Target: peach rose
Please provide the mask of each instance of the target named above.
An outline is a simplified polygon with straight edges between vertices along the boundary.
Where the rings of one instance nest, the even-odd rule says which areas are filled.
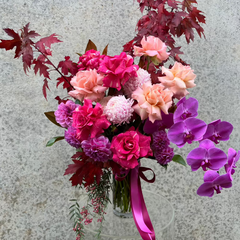
[[[159,38],[152,36],[148,36],[145,40],[145,36],[144,36],[141,41],[142,48],[135,46],[134,47],[134,55],[137,56],[141,56],[143,55],[151,57],[152,62],[157,65],[168,58],[170,53],[166,53],[167,47]]]
[[[70,82],[72,86],[73,86],[75,90],[69,92],[69,95],[81,101],[85,98],[85,99],[89,99],[92,101],[100,101],[104,96],[105,92],[107,89],[107,87],[103,87],[103,80],[104,76],[100,74],[98,74],[96,69],[89,69],[91,70],[84,71],[80,71],[72,78]]]
[[[173,95],[171,91],[167,89],[164,89],[164,86],[160,84],[156,84],[152,85],[150,81],[143,84],[142,88],[138,87],[132,94],[132,98],[138,101],[138,104],[134,105],[133,107],[136,113],[140,116],[142,120],[144,120],[149,117],[149,119],[153,124],[155,120],[161,120],[162,118],[161,114],[161,110],[166,114],[168,114],[168,109],[171,107],[172,103],[172,95]]]
[[[193,70],[189,67],[191,66],[185,66],[178,62],[175,62],[174,66],[170,69],[164,68],[166,67],[162,67],[162,72],[167,76],[162,77],[158,77],[158,78],[162,85],[163,85],[171,90],[176,98],[180,99],[185,96],[189,93],[186,89],[188,88],[192,88],[196,86],[196,84],[194,84],[194,80],[196,76],[193,72]]]

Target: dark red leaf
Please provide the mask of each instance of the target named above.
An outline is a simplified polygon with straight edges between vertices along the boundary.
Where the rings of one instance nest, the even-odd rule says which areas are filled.
[[[46,78],[50,79],[48,70],[49,68],[50,67],[46,66],[46,62],[41,60],[43,59],[41,58],[37,58],[39,59],[34,59],[33,64],[35,64],[34,68],[34,72],[36,75],[39,70],[40,77],[42,75]]]
[[[89,39],[88,43],[85,50],[85,53],[89,50],[93,49],[97,51],[97,48],[95,44]]]
[[[56,85],[58,87],[62,82],[63,84],[63,89],[67,89],[69,92],[72,88],[71,85],[69,83],[71,81],[71,77],[68,77],[64,76],[66,77],[61,77],[57,78],[57,82],[58,81]],[[66,79],[69,81],[69,82],[66,81]]]
[[[58,95],[57,97],[54,98],[58,101],[58,105],[59,104],[63,102],[65,104],[68,100],[61,99]]]
[[[44,80],[43,89],[42,87],[43,94],[46,100],[47,100],[47,94],[46,92],[47,88],[50,92],[50,90],[48,86],[48,82],[46,78]]]
[[[77,64],[71,61],[69,56],[66,56],[65,59],[65,61],[60,61],[58,65],[58,68],[61,68],[61,70],[64,75],[68,75],[69,71],[72,75],[75,75],[78,71]]]

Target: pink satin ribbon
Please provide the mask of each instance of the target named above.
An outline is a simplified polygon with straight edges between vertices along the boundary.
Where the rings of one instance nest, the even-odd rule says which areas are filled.
[[[148,168],[142,167],[137,166],[137,167],[131,170],[130,183],[131,181],[131,206],[134,220],[140,234],[143,240],[155,240],[155,233],[148,213],[147,210],[144,200],[141,187],[140,177],[144,180],[152,184],[155,180],[155,175],[152,169]],[[149,170],[153,172],[153,178],[149,180],[150,179],[147,179],[143,172]]]

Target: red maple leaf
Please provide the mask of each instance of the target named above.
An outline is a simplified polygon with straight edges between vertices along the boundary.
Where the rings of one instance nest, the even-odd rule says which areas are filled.
[[[49,72],[47,71],[49,68],[47,65],[46,67],[46,63],[43,58],[40,57],[43,55],[41,55],[37,58],[39,59],[34,59],[33,64],[35,64],[34,69],[35,76],[39,70],[40,77],[42,75],[46,78],[50,79],[49,74]]]
[[[72,75],[75,75],[78,71],[77,64],[71,61],[69,56],[65,56],[65,61],[60,61],[58,65],[58,68],[61,68],[61,70],[64,75],[68,75],[69,71]]]
[[[65,76],[63,77],[64,76],[57,78],[57,82],[58,81],[56,85],[58,87],[62,82],[63,84],[63,89],[67,88],[68,92],[69,91],[73,88],[72,87],[69,83],[71,81],[71,77],[67,77]],[[68,82],[66,80],[67,78]]]
[[[68,100],[69,99],[66,100],[62,99],[58,96],[54,98],[58,101],[58,105],[59,104],[63,102],[65,104]]]
[[[55,43],[62,42],[62,41],[57,38],[58,35],[54,33],[54,34],[51,35],[47,37],[42,38],[37,42],[35,44],[36,47],[43,53],[47,55],[51,55],[51,50],[50,52],[51,45]]]
[[[47,100],[47,95],[46,90],[48,89],[50,91],[48,84],[48,82],[46,78],[44,80],[43,89],[42,87],[43,94],[46,100]]]
[[[15,55],[14,59],[15,58],[19,57],[19,54],[21,50],[22,40],[19,35],[19,34],[14,31],[14,30],[7,28],[5,29],[3,29],[7,34],[13,38],[12,40],[6,40],[0,39],[1,40],[0,44],[0,48],[5,48],[5,50],[10,50],[14,48],[15,47],[16,47],[15,51]]]

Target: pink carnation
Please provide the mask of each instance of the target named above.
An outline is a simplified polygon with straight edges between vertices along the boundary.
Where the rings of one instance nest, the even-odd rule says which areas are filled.
[[[113,161],[117,162],[120,165],[124,168],[131,169],[135,168],[139,163],[138,164],[138,159],[142,157],[153,156],[152,151],[150,147],[151,137],[147,136],[145,136],[139,132],[135,131],[134,127],[132,127],[127,131],[125,132],[113,137],[112,143],[111,145],[111,149],[113,153]]]
[[[170,69],[168,69],[164,67],[162,67],[162,71],[166,76],[157,78],[159,79],[159,80],[162,84],[163,85],[171,90],[176,98],[180,99],[187,95],[189,92],[185,89],[190,88],[192,88],[196,86],[196,84],[194,84],[194,80],[196,76],[193,72],[193,70],[189,67],[191,66],[185,66],[178,62],[175,62],[174,66]]]
[[[162,62],[168,59],[170,53],[166,53],[167,47],[159,38],[152,36],[145,37],[144,35],[141,41],[142,48],[135,46],[134,47],[134,55],[137,56],[143,56],[143,55],[151,57],[153,63],[157,65]]]
[[[83,106],[79,106],[73,113],[73,122],[72,126],[76,128],[77,132],[77,139],[79,139],[79,141],[87,140],[89,136],[93,138],[99,135],[104,132],[104,129],[106,129],[111,125],[109,121],[107,119],[105,115],[103,115],[103,111],[101,106],[98,102],[94,108],[93,108],[91,100],[84,99],[84,104]]]
[[[130,98],[133,91],[134,92],[138,87],[142,87],[143,83],[144,83],[151,80],[151,75],[145,70],[141,68],[139,68],[137,72],[137,77],[133,77],[128,80],[125,84],[123,88],[126,95]]]
[[[136,71],[138,70],[139,66],[137,65],[133,65],[133,58],[129,55],[128,55],[124,52],[123,52],[119,55],[117,55],[113,57],[107,56],[104,59],[101,63],[99,68],[99,72],[106,74],[105,78],[103,80],[104,86],[107,87],[115,88],[119,91],[124,84],[128,81],[130,77],[135,77],[137,76]]]
[[[102,86],[103,84],[103,75],[98,74],[96,69],[93,70],[89,69],[91,70],[84,71],[80,71],[74,76],[70,82],[71,84],[75,89],[75,90],[69,92],[69,95],[81,101],[85,98],[85,99],[89,99],[92,101],[97,101],[101,100],[104,96],[105,92],[107,88]]]
[[[78,66],[79,70],[83,70],[98,69],[101,62],[104,59],[105,55],[101,55],[100,52],[101,51],[97,51],[92,49],[90,50],[89,50],[79,58]]]
[[[170,90],[166,89],[160,84],[156,84],[152,85],[150,81],[148,82],[143,84],[142,89],[138,87],[138,89],[132,93],[132,98],[138,101],[138,104],[134,105],[133,107],[135,111],[141,118],[143,120],[147,119],[149,116],[149,119],[153,124],[155,120],[160,120],[162,119],[161,112],[162,111],[166,114],[168,114],[168,109],[171,107],[172,103],[172,93]]]

